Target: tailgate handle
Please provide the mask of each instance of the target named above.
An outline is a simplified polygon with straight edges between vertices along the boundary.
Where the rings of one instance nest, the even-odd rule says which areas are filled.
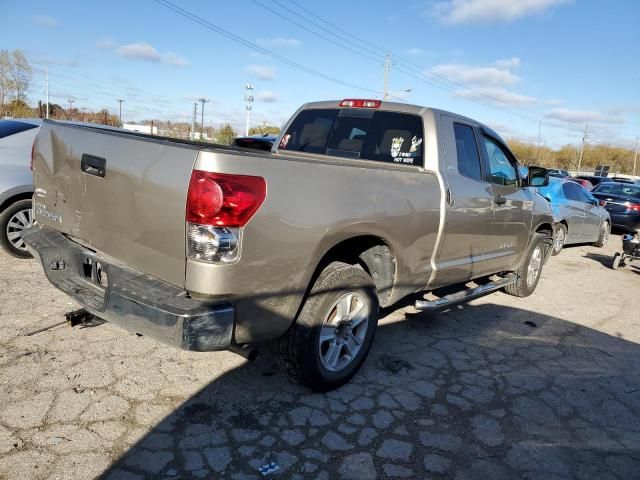
[[[83,154],[81,158],[81,170],[86,173],[92,175],[104,178],[106,170],[106,159],[104,158],[88,154]]]

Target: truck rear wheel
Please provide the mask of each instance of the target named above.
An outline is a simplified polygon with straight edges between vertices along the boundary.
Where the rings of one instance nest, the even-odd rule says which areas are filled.
[[[379,307],[373,280],[362,267],[334,261],[322,271],[315,282],[293,326],[278,342],[278,359],[281,368],[293,382],[300,383],[315,391],[323,392],[337,388],[351,379],[362,365],[370,350],[377,326]]]
[[[530,295],[534,292],[540,278],[545,259],[545,235],[536,233],[529,246],[524,260],[516,272],[517,280],[516,282],[505,287],[505,292],[511,295],[519,297],[526,297]]]

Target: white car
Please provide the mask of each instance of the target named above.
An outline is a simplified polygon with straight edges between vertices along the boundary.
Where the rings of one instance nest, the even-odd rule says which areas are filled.
[[[16,257],[23,258],[31,257],[22,238],[22,231],[33,223],[32,209],[32,198],[34,191],[32,171],[30,167],[32,146],[41,124],[41,119],[0,119],[0,245],[10,254]]]

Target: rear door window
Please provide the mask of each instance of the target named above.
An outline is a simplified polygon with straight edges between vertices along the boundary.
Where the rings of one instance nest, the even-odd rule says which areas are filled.
[[[0,120],[0,139],[12,135],[38,127],[38,125],[31,124],[12,120]]]
[[[278,145],[281,150],[317,153],[356,159],[361,159],[400,164],[423,166],[424,138],[422,118],[417,115],[394,112],[379,111],[367,109],[319,109],[302,111],[292,123]]]
[[[481,162],[474,132],[472,127],[454,122],[454,130],[456,146],[458,170],[461,175],[477,180],[482,181]]]

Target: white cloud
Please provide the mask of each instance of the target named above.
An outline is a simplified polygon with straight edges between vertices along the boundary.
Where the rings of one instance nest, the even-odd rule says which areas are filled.
[[[115,43],[113,39],[109,38],[103,38],[96,42],[96,47],[100,49],[104,49],[107,50],[111,49],[115,47]]]
[[[44,15],[39,15],[34,18],[34,21],[37,25],[48,28],[55,28],[59,26],[59,21],[56,19],[52,17]]]
[[[155,48],[149,44],[144,42],[140,42],[120,46],[117,50],[117,53],[122,56],[127,58],[144,60],[154,62],[161,62],[162,58]]]
[[[468,97],[479,97],[503,104],[513,106],[526,106],[534,103],[538,100],[533,97],[527,96],[501,88],[491,87],[483,87],[474,89],[460,90],[456,91],[456,94]]]
[[[274,103],[278,101],[278,98],[276,94],[272,91],[264,91],[257,93],[256,98],[257,101],[267,103]]]
[[[515,69],[520,67],[521,63],[521,62],[520,58],[516,57],[512,57],[508,59],[505,59],[497,60],[494,64],[496,67],[504,69]]]
[[[252,65],[248,65],[244,68],[245,72],[252,74],[262,80],[271,80],[275,79],[276,69],[273,67],[265,65],[253,64]]]
[[[555,7],[571,3],[573,0],[441,0],[434,4],[428,13],[436,17],[443,23],[447,25],[453,25],[471,23],[486,23],[511,22],[528,16],[540,14]]]
[[[151,45],[145,42],[138,42],[119,46],[116,51],[120,56],[131,59],[138,60],[147,61],[155,63],[162,63],[174,66],[183,67],[190,65],[190,61],[172,52],[168,52],[161,54]],[[103,43],[103,48],[109,48],[107,43]]]
[[[548,99],[544,102],[548,105],[551,106],[556,106],[556,107],[564,104],[565,103],[564,100],[560,99]]]
[[[582,110],[574,110],[562,108],[558,109],[554,109],[547,113],[545,117],[552,119],[575,124],[598,123],[617,124],[621,124],[625,122],[623,115],[605,114],[596,111]]]
[[[190,66],[190,62],[186,59],[177,55],[177,54],[171,52],[167,52],[163,57],[163,61],[164,63],[180,67]]]
[[[442,64],[431,68],[424,73],[427,75],[434,75],[444,77],[450,81],[458,83],[471,84],[475,86],[500,86],[511,85],[518,82],[520,78],[512,73],[508,69],[493,67],[479,67],[462,64]]]
[[[416,47],[412,48],[410,48],[403,51],[404,54],[408,56],[415,56],[413,57],[421,56],[425,54],[425,52],[423,49]]]
[[[255,41],[259,46],[267,48],[292,48],[299,47],[303,44],[299,40],[289,37],[276,37],[272,38],[259,38]]]

